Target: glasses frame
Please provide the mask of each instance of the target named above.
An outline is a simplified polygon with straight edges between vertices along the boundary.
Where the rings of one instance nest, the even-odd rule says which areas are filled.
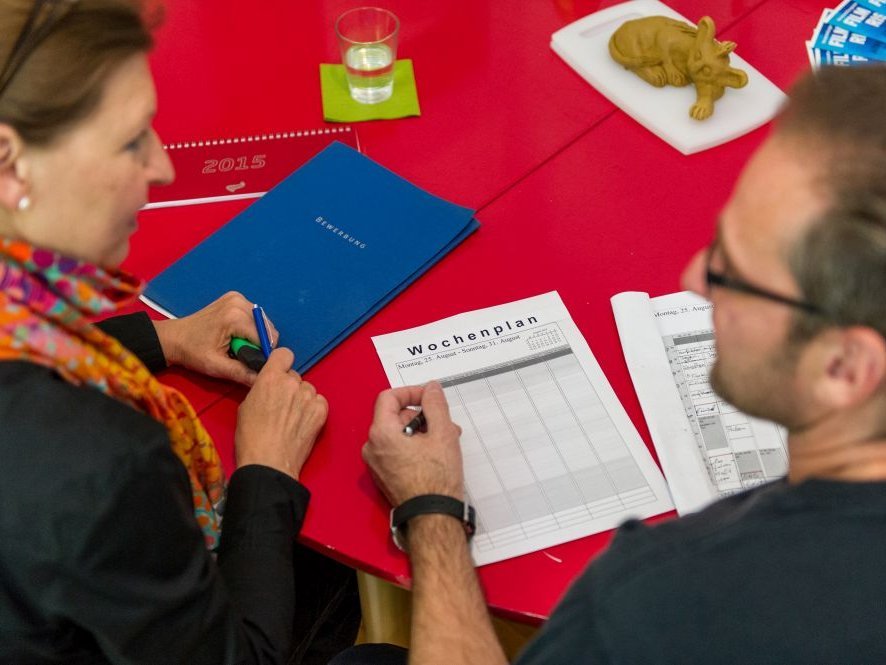
[[[712,269],[710,264],[716,241],[707,247],[707,254],[705,264],[705,281],[709,291],[713,286],[723,288],[764,299],[797,309],[814,316],[828,317],[827,313],[820,307],[810,302],[782,295],[754,285],[744,280],[728,276],[721,272]]]
[[[34,5],[0,73],[0,96],[2,96],[28,58],[48,35],[58,22],[79,0],[35,0]]]

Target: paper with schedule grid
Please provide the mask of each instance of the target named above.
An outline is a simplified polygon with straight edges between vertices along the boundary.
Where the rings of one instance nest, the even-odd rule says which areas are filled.
[[[458,315],[412,329],[372,338],[392,387],[439,381],[445,390],[453,420],[463,428],[461,440],[467,497],[477,512],[477,532],[471,544],[477,566],[503,560],[616,527],[628,517],[645,518],[673,509],[664,479],[625,412],[557,292]]]
[[[716,358],[711,302],[688,291],[651,298],[644,292],[624,292],[612,297],[611,301],[626,361],[655,446],[678,511],[682,515],[699,510],[718,499],[782,477],[788,467],[787,432],[774,423],[754,418],[740,411],[717,395],[709,383],[709,375]]]

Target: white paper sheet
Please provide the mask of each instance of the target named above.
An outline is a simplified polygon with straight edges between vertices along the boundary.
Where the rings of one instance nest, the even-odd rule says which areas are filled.
[[[477,511],[478,529],[471,549],[477,566],[498,561],[616,527],[628,517],[646,518],[672,509],[672,503],[663,478],[556,291],[536,297],[458,315],[419,327],[372,338],[392,387],[438,380],[443,384],[454,420],[463,428],[461,441],[468,498]]]
[[[647,293],[628,292],[615,295],[611,300],[626,361],[654,443],[678,511],[681,515],[697,510],[719,498],[783,476],[787,469],[786,432],[775,424],[750,417],[718,397],[709,386],[708,375],[715,358],[711,304],[695,294],[682,292],[650,299]]]

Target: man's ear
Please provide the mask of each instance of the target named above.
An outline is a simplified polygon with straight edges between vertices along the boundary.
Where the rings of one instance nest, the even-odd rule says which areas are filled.
[[[852,326],[823,332],[819,343],[823,344],[821,372],[816,389],[818,397],[835,408],[840,409],[860,405],[882,388],[886,379],[886,339],[875,330],[865,326]]]
[[[24,143],[17,131],[8,124],[0,123],[0,206],[10,211],[16,210],[22,197],[27,194],[27,166],[22,157]]]

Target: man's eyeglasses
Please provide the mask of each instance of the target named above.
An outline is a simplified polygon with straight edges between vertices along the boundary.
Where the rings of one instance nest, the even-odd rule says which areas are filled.
[[[1,97],[24,63],[57,23],[78,0],[35,0],[33,7],[0,73],[0,95]]]
[[[705,275],[705,280],[709,289],[715,286],[755,296],[801,310],[809,314],[817,316],[827,316],[826,312],[818,306],[809,302],[781,295],[751,284],[741,279],[730,277],[711,268],[710,264],[716,242],[707,248]]]

